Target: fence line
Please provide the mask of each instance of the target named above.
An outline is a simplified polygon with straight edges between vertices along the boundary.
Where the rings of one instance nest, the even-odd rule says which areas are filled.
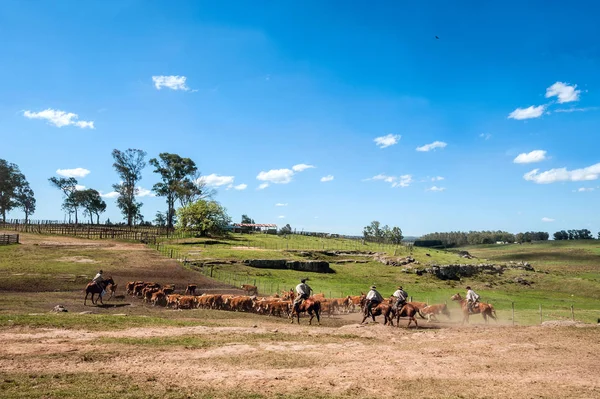
[[[0,245],[5,245],[18,244],[19,242],[19,234],[10,234],[12,235],[2,234],[4,235],[0,235]]]

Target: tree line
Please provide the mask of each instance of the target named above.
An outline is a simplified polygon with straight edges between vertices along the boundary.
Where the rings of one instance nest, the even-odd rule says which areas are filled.
[[[366,241],[376,242],[381,243],[400,244],[403,238],[402,230],[399,227],[395,226],[391,228],[387,225],[381,226],[381,223],[378,221],[372,221],[368,226],[363,227],[363,239]]]
[[[577,230],[573,229],[574,230],[566,230],[568,231],[563,230],[555,232],[553,235],[554,240],[573,240],[590,239],[594,239],[594,238],[590,230],[586,229],[581,229]],[[598,239],[600,239],[600,232],[598,232]]]
[[[444,246],[448,247],[469,245],[488,244],[492,244],[498,242],[512,243],[516,242],[520,243],[527,242],[548,240],[549,234],[545,232],[527,232],[515,234],[504,231],[470,231],[468,232],[454,231],[452,232],[440,232],[430,233],[422,236],[419,240],[438,240],[442,242]]]

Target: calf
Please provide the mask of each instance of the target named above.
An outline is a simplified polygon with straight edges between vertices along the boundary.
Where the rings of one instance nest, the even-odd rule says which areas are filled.
[[[426,316],[429,323],[433,319],[438,322],[436,315],[443,314],[447,316],[450,320],[450,313],[448,309],[446,304],[433,304],[435,305],[430,305],[423,308],[420,311],[421,314]]]
[[[178,302],[181,295],[177,294],[166,295],[166,306],[168,307],[172,307],[176,309],[178,308]]]
[[[160,306],[166,306],[166,296],[164,292],[162,291],[156,291],[158,292],[154,292],[151,296],[151,300],[150,300],[153,306],[159,305]]]
[[[243,284],[242,286],[241,284],[241,289],[245,291],[248,295],[256,295],[258,294],[258,290],[256,286],[247,284]]]
[[[194,296],[181,296],[178,300],[178,308],[181,309],[191,309],[196,307],[197,303],[196,297]]]

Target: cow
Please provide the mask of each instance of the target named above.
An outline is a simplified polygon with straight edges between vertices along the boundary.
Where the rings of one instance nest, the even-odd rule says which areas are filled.
[[[172,294],[166,296],[166,306],[169,307],[174,307],[176,310],[178,307],[179,298],[182,296],[178,294]]]
[[[446,315],[449,319],[451,318],[450,313],[448,309],[446,304],[435,304],[424,307],[420,311],[421,314],[426,316],[429,323],[433,319],[434,321],[438,321],[436,315],[442,314]]]
[[[348,295],[344,300],[342,304],[346,311],[347,312],[352,312],[356,311],[357,306],[361,306],[361,299],[362,295],[360,296],[352,296]]]
[[[197,304],[196,298],[195,296],[191,296],[187,295],[189,296],[181,296],[178,300],[178,308],[181,309],[190,309],[195,308]]]
[[[163,292],[166,294],[164,295],[169,295],[174,293],[175,288],[176,287],[172,284],[168,285],[164,285],[163,290]]]
[[[407,302],[407,304],[409,304],[415,308],[416,310],[418,315],[423,319],[426,318],[421,313],[421,309],[422,309],[429,305],[425,302]]]
[[[153,306],[159,305],[160,306],[166,306],[166,296],[164,291],[160,290],[155,292],[151,295],[151,300],[150,300]]]
[[[195,296],[195,292],[197,288],[197,285],[193,284],[188,284],[186,289],[185,291],[185,295],[190,295]]]
[[[258,289],[256,286],[247,284],[243,284],[242,286],[241,284],[241,289],[245,291],[248,295],[258,295]]]

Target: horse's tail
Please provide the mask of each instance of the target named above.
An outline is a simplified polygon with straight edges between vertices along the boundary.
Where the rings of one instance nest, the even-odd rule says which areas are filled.
[[[490,304],[489,303],[490,310],[490,314],[496,321],[498,318],[496,312],[496,311],[492,305]]]
[[[416,313],[423,319],[425,319],[425,318],[421,312],[421,309],[415,308],[416,309]]]

